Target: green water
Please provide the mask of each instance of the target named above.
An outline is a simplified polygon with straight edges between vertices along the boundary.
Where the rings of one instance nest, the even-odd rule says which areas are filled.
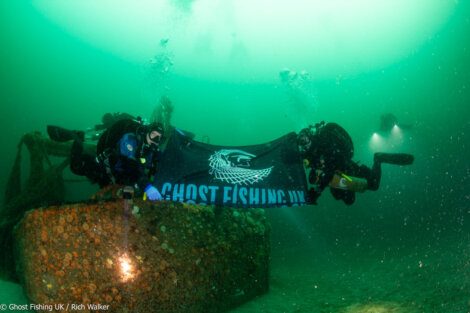
[[[21,134],[35,130],[43,132],[48,123],[82,130],[98,123],[103,113],[119,111],[149,117],[159,96],[166,93],[175,105],[173,125],[210,137],[211,143],[231,145],[262,143],[321,120],[338,122],[346,128],[355,142],[355,159],[370,166],[373,152],[379,150],[414,153],[417,161],[410,167],[384,166],[380,191],[358,195],[355,205],[347,207],[333,199],[327,190],[315,207],[276,209],[268,212],[272,225],[272,272],[270,293],[239,308],[235,312],[357,312],[360,305],[377,305],[376,312],[466,312],[470,309],[470,223],[470,116],[470,2],[458,0],[448,17],[421,41],[395,58],[384,55],[351,58],[344,64],[325,59],[324,64],[335,64],[329,72],[317,55],[310,61],[291,38],[285,41],[293,45],[292,62],[277,62],[276,49],[266,51],[264,59],[253,57],[265,46],[252,47],[228,28],[226,36],[238,40],[226,68],[219,59],[211,63],[211,51],[218,51],[209,33],[199,34],[187,23],[200,1],[175,1],[179,15],[172,20],[168,17],[156,16],[181,32],[186,27],[200,37],[190,53],[183,51],[186,43],[168,33],[159,38],[170,38],[165,49],[155,41],[153,53],[138,59],[93,43],[52,18],[46,16],[37,2],[3,0],[0,4],[0,119],[3,153],[0,163],[0,189],[4,189]],[[401,139],[391,138],[380,148],[370,146],[371,135],[378,127],[380,114],[392,112],[404,123],[413,123],[413,130],[404,131]],[[298,71],[307,68],[309,76],[300,87],[292,90],[280,81],[279,72],[285,67]],[[148,70],[149,59],[158,53],[168,55],[173,63],[165,76]],[[4,283],[0,289],[0,303],[21,302],[21,294]],[[388,46],[386,42],[371,41],[367,54],[377,45]],[[129,51],[135,39],[122,35],[122,41],[129,41]],[[298,38],[304,39],[312,29],[304,29]],[[265,38],[276,37],[264,26]],[[331,30],[331,21],[325,21],[325,33]],[[411,28],[404,31],[403,40],[408,38]],[[285,38],[279,35],[279,50]],[[415,12],[418,18],[427,12]],[[359,38],[368,34],[350,34]],[[120,23],[133,24],[131,19]],[[354,40],[346,37],[345,44]]]

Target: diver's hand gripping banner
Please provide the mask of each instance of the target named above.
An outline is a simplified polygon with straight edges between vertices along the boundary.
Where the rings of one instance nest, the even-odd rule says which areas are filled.
[[[270,207],[304,205],[306,201],[307,184],[301,158],[298,152],[295,133],[290,133],[276,140],[265,144],[246,146],[219,146],[206,144],[191,140],[178,130],[174,130],[159,163],[154,185],[159,189],[164,199],[189,203],[219,205],[230,207]]]

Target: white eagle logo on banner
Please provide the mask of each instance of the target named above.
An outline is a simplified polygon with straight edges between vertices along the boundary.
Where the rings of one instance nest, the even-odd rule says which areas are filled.
[[[209,163],[210,169],[209,173],[219,180],[233,184],[246,185],[250,185],[261,181],[268,176],[269,176],[273,168],[273,166],[263,169],[250,169],[250,160],[256,156],[241,150],[234,150],[224,149],[216,152],[209,157]]]

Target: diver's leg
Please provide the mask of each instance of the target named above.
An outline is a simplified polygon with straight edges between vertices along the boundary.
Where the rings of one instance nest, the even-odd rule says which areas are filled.
[[[71,154],[71,160],[70,167],[72,172],[77,175],[85,176],[89,179],[94,183],[98,183],[102,187],[109,184],[110,180],[106,173],[96,161],[95,157],[91,155],[83,153],[83,142],[80,140],[75,140],[72,145]]]
[[[49,136],[52,140],[60,142],[64,142],[78,139],[82,141],[84,140],[84,132],[82,131],[69,130],[61,127],[49,125],[47,127],[47,132]]]
[[[370,168],[364,165],[359,165],[355,163],[351,164],[350,172],[353,176],[365,178],[367,181],[368,187],[367,189],[375,191],[379,189],[381,178],[381,164],[384,163],[399,165],[407,165],[412,164],[414,160],[414,156],[409,154],[395,153],[374,153],[374,160],[372,168]]]
[[[71,170],[74,174],[82,176],[86,176],[86,171],[88,160],[86,156],[83,152],[83,142],[80,140],[74,140],[71,150],[71,155],[70,157],[71,161],[70,166]]]
[[[368,189],[373,190],[378,190],[380,184],[381,176],[381,164],[385,163],[397,165],[408,165],[412,164],[414,160],[414,156],[410,154],[398,153],[374,153],[374,161],[373,166],[369,173],[366,177],[368,184]]]
[[[414,160],[414,156],[410,154],[400,153],[375,153],[374,156],[374,164],[377,162],[398,165],[408,165],[412,164]]]
[[[365,178],[367,181],[367,189],[375,191],[379,188],[381,177],[381,163],[374,158],[374,163],[372,169],[364,165],[354,165],[350,170],[351,175],[356,177]]]
[[[374,191],[378,190],[379,186],[380,186],[381,174],[381,162],[377,160],[377,159],[374,154],[374,162],[371,170],[368,177],[366,177],[368,185],[368,189]]]

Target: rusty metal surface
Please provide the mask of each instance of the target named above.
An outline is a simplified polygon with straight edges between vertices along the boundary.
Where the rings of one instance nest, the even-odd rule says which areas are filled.
[[[152,202],[121,200],[51,207],[34,210],[27,213],[16,229],[17,257],[21,280],[27,295],[32,302],[44,304],[64,303],[109,305],[108,312],[222,312],[267,291],[268,287],[269,227],[263,210],[244,211],[235,209],[221,209],[168,202]]]

